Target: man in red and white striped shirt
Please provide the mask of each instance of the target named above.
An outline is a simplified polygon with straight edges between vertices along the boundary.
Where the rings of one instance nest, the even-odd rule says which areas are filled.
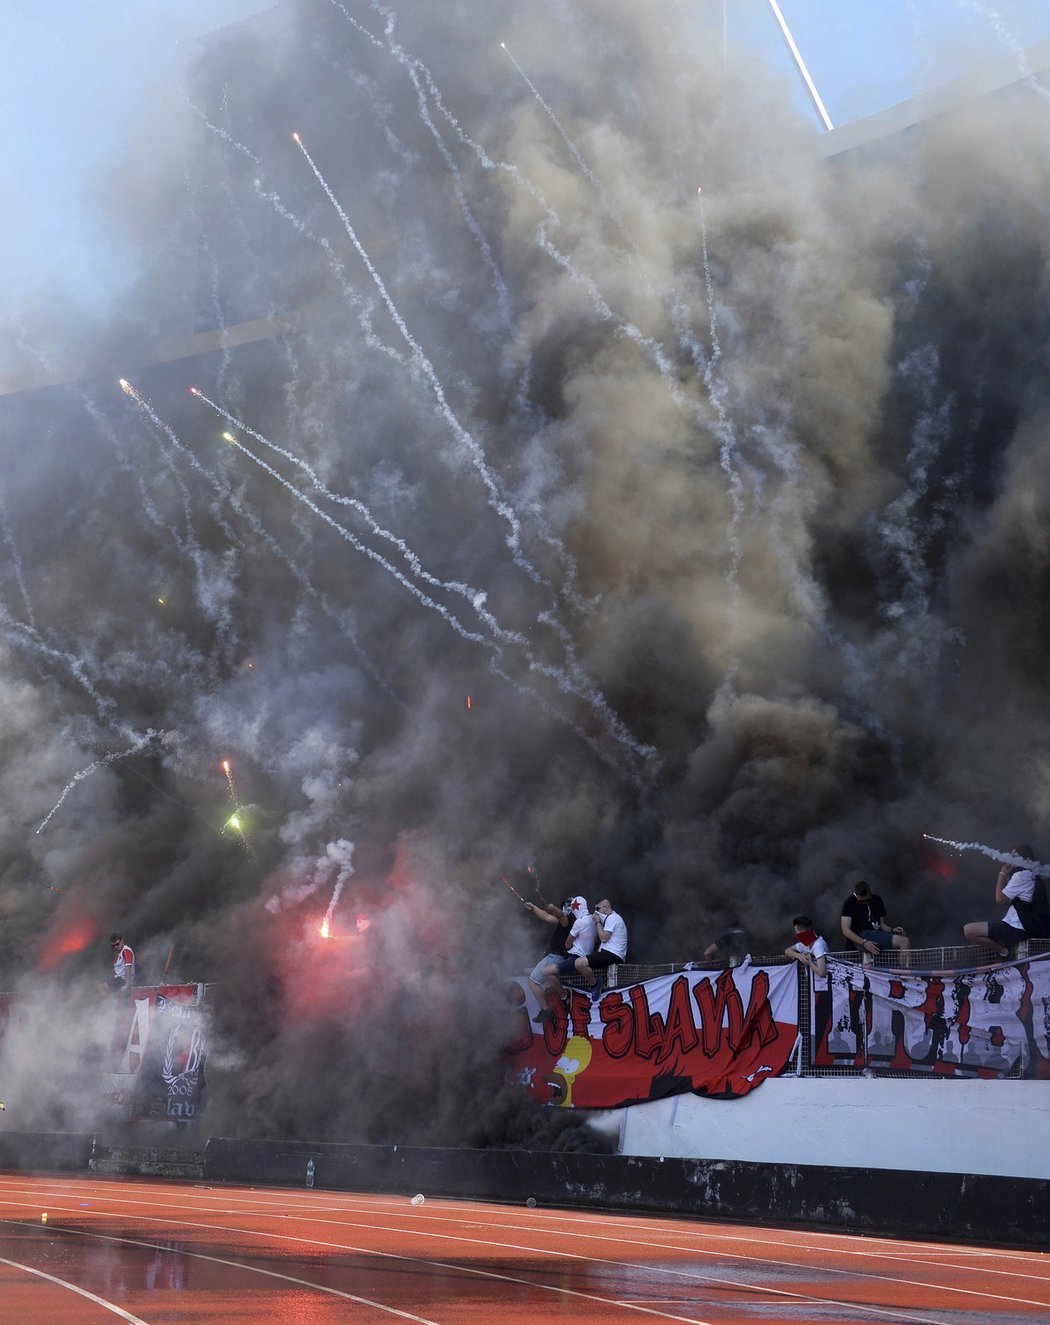
[[[130,988],[134,982],[135,970],[135,959],[133,951],[130,946],[124,943],[123,936],[118,932],[113,932],[110,936],[110,944],[114,952],[112,987],[116,990]]]

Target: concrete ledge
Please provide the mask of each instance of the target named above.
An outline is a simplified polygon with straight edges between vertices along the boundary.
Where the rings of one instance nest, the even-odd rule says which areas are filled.
[[[310,1160],[314,1187],[408,1195],[418,1192],[428,1195],[523,1203],[532,1196],[539,1204],[654,1212],[689,1217],[803,1225],[848,1232],[1043,1246],[1050,1243],[1050,1186],[1035,1179],[886,1170],[504,1150],[464,1150],[384,1146],[365,1146],[212,1138],[205,1150],[205,1180],[306,1186]]]

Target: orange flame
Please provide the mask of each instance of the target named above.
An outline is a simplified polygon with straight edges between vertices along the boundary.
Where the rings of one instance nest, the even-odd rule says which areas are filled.
[[[230,765],[228,760],[223,760],[221,766],[224,772],[228,774],[230,770]]]

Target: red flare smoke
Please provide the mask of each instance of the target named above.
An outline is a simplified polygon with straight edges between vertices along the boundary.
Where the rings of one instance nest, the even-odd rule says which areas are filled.
[[[50,971],[60,964],[65,958],[84,950],[97,938],[98,930],[96,922],[91,917],[81,916],[70,921],[61,929],[46,941],[38,963],[38,968],[43,971]]]

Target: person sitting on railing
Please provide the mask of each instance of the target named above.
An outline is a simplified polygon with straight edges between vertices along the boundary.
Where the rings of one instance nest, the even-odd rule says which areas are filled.
[[[872,892],[868,883],[861,881],[855,885],[851,894],[843,903],[840,925],[843,936],[861,951],[863,963],[870,966],[873,957],[882,952],[896,950],[906,954],[910,947],[910,942],[902,926],[891,927],[886,920],[886,908],[880,896]]]
[[[561,976],[573,974],[577,957],[589,955],[597,941],[594,921],[582,896],[576,896],[566,902],[561,909],[549,903],[545,910],[528,901],[524,906],[538,919],[549,925],[569,927],[563,935],[564,948],[562,952],[548,951],[536,965],[528,978],[530,986],[540,1006],[540,1012],[532,1019],[541,1025],[554,1022],[554,1012],[549,1003],[549,995],[563,999],[565,992],[561,983]]]
[[[806,966],[819,978],[825,977],[827,972],[827,956],[829,949],[826,940],[815,931],[812,919],[807,915],[798,915],[792,921],[797,942],[785,949],[785,956]]]
[[[575,965],[593,1000],[600,998],[603,988],[603,973],[609,966],[621,964],[626,958],[628,937],[627,928],[621,916],[615,912],[609,899],[605,898],[598,903],[593,915],[600,944],[598,951],[587,957],[577,958]]]
[[[1028,937],[1050,937],[1050,913],[1044,879],[1025,867],[1003,864],[997,877],[995,899],[1000,905],[1008,900],[1011,904],[1001,920],[996,922],[969,922],[964,927],[964,935],[969,942],[992,950],[1002,957],[1010,956],[1018,944]],[[1033,862],[1035,858],[1033,850],[1027,843],[1011,848],[1011,854]]]

